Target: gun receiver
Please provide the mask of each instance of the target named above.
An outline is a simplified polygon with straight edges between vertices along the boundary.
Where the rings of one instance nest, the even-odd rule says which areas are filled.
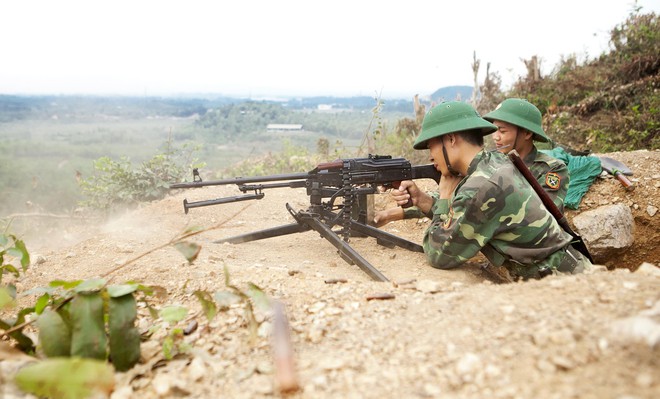
[[[362,236],[371,236],[377,239],[378,244],[390,247],[398,246],[412,251],[423,252],[421,245],[413,243],[369,225],[366,221],[366,195],[380,193],[379,186],[388,188],[397,187],[401,181],[428,178],[439,182],[440,174],[432,164],[417,166],[413,166],[404,158],[393,158],[389,156],[370,155],[366,158],[343,159],[320,164],[307,173],[299,173],[206,181],[202,180],[197,169],[193,169],[193,182],[171,184],[170,188],[174,189],[236,184],[243,195],[193,202],[184,201],[185,214],[192,208],[255,199],[259,200],[264,197],[263,189],[284,187],[295,188],[305,188],[310,200],[310,207],[305,211],[296,212],[286,203],[286,208],[293,217],[296,223],[214,241],[218,243],[239,243],[306,231],[313,229],[336,247],[341,257],[350,264],[356,264],[375,280],[388,281],[385,277],[348,244],[349,238],[357,233]],[[336,200],[342,198],[341,204]]]

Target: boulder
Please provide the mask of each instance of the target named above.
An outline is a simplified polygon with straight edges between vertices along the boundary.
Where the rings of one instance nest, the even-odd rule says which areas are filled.
[[[630,247],[634,241],[634,220],[630,208],[622,204],[615,204],[602,206],[582,213],[573,218],[573,223],[578,233],[583,239],[587,245],[592,256],[597,263],[604,263],[610,256],[614,252]]]

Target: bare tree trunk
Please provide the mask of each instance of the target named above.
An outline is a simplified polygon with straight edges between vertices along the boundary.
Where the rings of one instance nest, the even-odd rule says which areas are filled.
[[[472,67],[474,83],[472,94],[471,102],[476,108],[477,104],[478,96],[479,92],[478,73],[480,66],[480,60],[477,60],[476,55],[476,50],[473,53],[473,60]]]
[[[415,93],[413,104],[414,104],[415,120],[418,125],[421,126],[425,115],[425,107],[419,103],[419,95]]]
[[[540,67],[540,63],[537,56],[535,55],[529,60],[522,59],[527,69],[527,81],[532,82],[537,82],[541,80]]]

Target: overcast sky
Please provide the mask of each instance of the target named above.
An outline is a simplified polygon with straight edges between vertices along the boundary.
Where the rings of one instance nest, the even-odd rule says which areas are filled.
[[[443,86],[474,84],[471,66],[474,51],[481,62],[480,82],[484,75],[487,61],[491,63],[491,70],[499,72],[507,86],[525,71],[522,60],[538,54],[542,61],[542,73],[549,73],[562,55],[577,54],[579,59],[593,58],[608,50],[609,31],[626,20],[635,3],[631,0],[557,0],[540,2],[531,0],[395,1],[348,0],[319,1],[309,0],[187,0],[183,1],[119,0],[105,1],[83,0],[17,0],[0,3],[0,94],[87,94],[162,95],[186,93],[216,93],[242,96],[379,95],[385,98],[409,98],[416,94],[426,95]],[[660,0],[638,0],[643,12],[660,14]]]

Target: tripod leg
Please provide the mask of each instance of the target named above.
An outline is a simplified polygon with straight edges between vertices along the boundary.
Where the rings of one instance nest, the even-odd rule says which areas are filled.
[[[344,260],[350,260],[359,267],[373,279],[377,281],[390,281],[358,253],[346,242],[341,239],[332,229],[313,216],[309,216],[299,213],[298,216],[308,225],[335,246]]]
[[[423,252],[423,247],[420,245],[374,227],[353,220],[351,224],[351,229],[358,231],[366,235],[368,235],[377,239],[377,243],[390,248],[394,246],[398,246],[415,252]]]
[[[235,244],[247,242],[284,235],[303,232],[310,230],[309,226],[299,223],[292,223],[294,224],[285,225],[249,233],[214,241],[214,243],[231,243]]]

